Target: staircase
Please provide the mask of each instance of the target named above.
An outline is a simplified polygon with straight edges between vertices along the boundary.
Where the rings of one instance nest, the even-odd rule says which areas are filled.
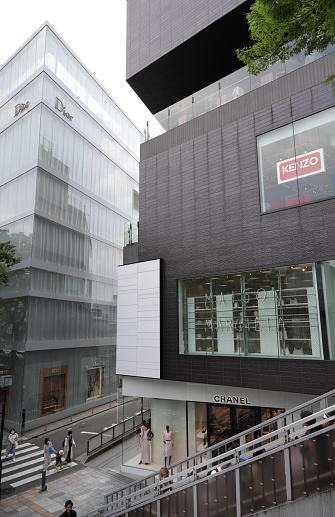
[[[335,389],[304,404],[207,449],[205,453],[198,453],[170,466],[170,485],[166,486],[163,481],[158,481],[158,474],[149,476],[105,496],[105,505],[94,512],[88,513],[83,517],[115,517],[119,516],[136,517],[241,517],[267,511],[280,506],[331,490],[335,483],[335,414],[330,416],[329,413],[335,411]],[[301,419],[300,413],[307,410],[314,414]]]

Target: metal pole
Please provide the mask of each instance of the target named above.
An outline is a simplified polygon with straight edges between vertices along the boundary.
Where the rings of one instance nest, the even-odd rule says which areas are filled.
[[[47,490],[46,479],[46,471],[44,468],[42,471],[42,481],[41,492],[45,491]]]
[[[0,441],[0,454],[1,456],[1,451],[3,440],[4,423],[5,417],[6,400],[7,390],[8,389],[4,388],[3,391],[2,409],[1,422]],[[2,470],[2,460],[0,456],[0,501],[1,499],[1,488]]]
[[[119,422],[119,388],[117,388],[117,425]]]

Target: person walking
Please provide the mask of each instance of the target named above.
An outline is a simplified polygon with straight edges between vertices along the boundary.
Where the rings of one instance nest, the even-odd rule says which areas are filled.
[[[62,456],[64,452],[63,450],[60,450],[56,452],[56,457],[55,468],[57,468],[61,469],[62,467]]]
[[[45,438],[45,441],[43,449],[44,457],[44,461],[43,470],[47,470],[51,462],[51,455],[53,451],[53,449],[51,441],[50,442],[49,438]]]
[[[71,500],[67,500],[65,504],[65,510],[61,515],[60,517],[77,517],[77,514],[75,510],[73,510],[73,503]]]
[[[16,461],[15,456],[16,448],[18,445],[18,435],[13,427],[10,431],[8,438],[8,444],[7,448],[5,452],[5,459],[7,459],[10,452],[12,455],[12,459],[14,462]]]
[[[72,430],[69,430],[67,436],[64,441],[64,449],[65,461],[68,465],[72,462],[73,456],[73,447],[77,447],[74,439],[73,436]]]

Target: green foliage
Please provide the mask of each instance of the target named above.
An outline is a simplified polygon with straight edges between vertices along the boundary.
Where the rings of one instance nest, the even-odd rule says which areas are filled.
[[[9,240],[8,242],[0,243],[0,282],[8,286],[8,273],[11,267],[21,262],[21,259],[16,257],[15,254],[16,249],[14,245],[12,245]]]
[[[237,56],[248,68],[249,73],[256,75],[278,61],[283,62],[302,51],[306,56],[315,51],[321,52],[330,44],[335,44],[335,0],[256,0],[247,16],[251,37],[254,42],[252,46],[237,50]],[[335,74],[327,78],[327,82],[332,82],[335,78]]]

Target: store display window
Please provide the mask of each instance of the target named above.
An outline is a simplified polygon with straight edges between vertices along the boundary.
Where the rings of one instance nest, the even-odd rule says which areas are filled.
[[[43,368],[41,374],[40,409],[40,417],[42,417],[66,409],[67,378],[68,376],[68,366],[61,366],[57,367]]]
[[[87,399],[91,399],[103,396],[103,378],[104,366],[96,366],[98,367],[89,368],[87,371]]]
[[[303,119],[260,136],[257,139],[261,197],[261,212],[267,212],[307,203],[335,196],[335,107],[322,112]]]
[[[194,402],[188,402],[188,454],[194,454],[200,452],[205,452],[208,447],[215,445],[228,439],[235,435],[251,429],[255,426],[283,413],[285,410],[281,408],[255,407],[246,407],[231,405],[210,404]],[[268,425],[262,428],[262,434],[268,434],[277,429],[277,422]],[[250,435],[246,435],[246,442],[252,441],[255,437],[251,432]]]
[[[322,358],[322,351],[315,269],[311,263],[291,266],[274,268],[263,270],[184,280],[179,280],[179,332],[180,354],[199,354],[279,357]]]

